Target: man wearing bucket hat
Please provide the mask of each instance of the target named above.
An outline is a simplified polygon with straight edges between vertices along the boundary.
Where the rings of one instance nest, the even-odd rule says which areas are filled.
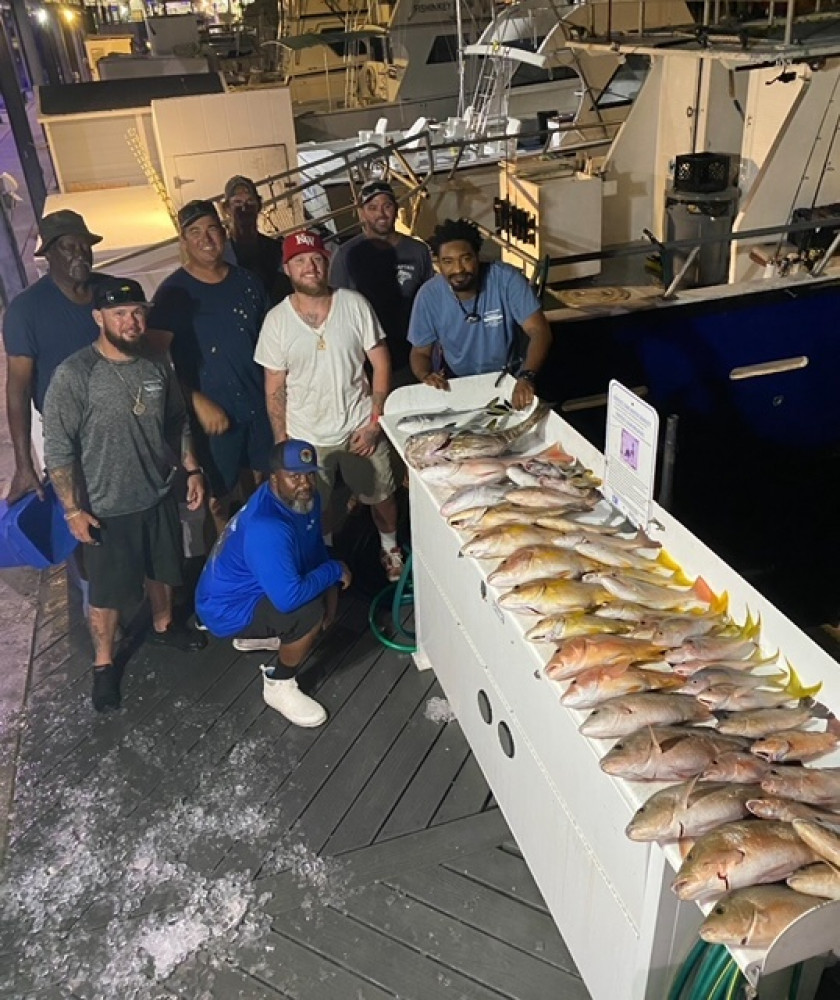
[[[282,269],[282,242],[259,231],[258,220],[262,205],[262,199],[253,180],[236,174],[228,180],[225,186],[221,208],[229,239],[226,246],[225,259],[230,263],[238,264],[258,276],[263,283],[273,305],[283,300],[292,290],[289,280]]]
[[[362,232],[341,245],[333,255],[330,267],[330,284],[335,288],[346,288],[358,291],[370,302],[385,333],[392,363],[392,388],[415,382],[409,364],[410,345],[407,336],[412,304],[420,286],[434,276],[430,249],[422,240],[401,233],[396,230],[397,204],[395,192],[390,184],[381,180],[372,180],[359,189],[358,211]]]
[[[155,292],[148,325],[172,332],[171,356],[185,396],[197,421],[196,448],[209,479],[210,509],[218,532],[229,518],[242,474],[257,480],[266,472],[272,435],[265,409],[263,373],[252,358],[259,331],[270,302],[261,282],[252,272],[224,261],[225,233],[213,203],[197,199],[186,204],[177,215],[185,264],[166,278]]]
[[[285,267],[295,292],[269,312],[261,331],[254,359],[266,370],[266,400],[275,440],[281,441],[291,436],[315,442],[324,469],[318,482],[324,511],[324,532],[329,545],[332,528],[329,502],[335,477],[339,471],[345,484],[368,507],[380,536],[382,565],[390,582],[399,579],[405,562],[397,541],[397,506],[388,444],[378,424],[390,386],[390,358],[381,327],[369,303],[358,293],[345,289],[330,290],[327,280],[328,256],[320,235],[302,230],[285,237],[283,248]],[[373,370],[370,384],[364,370],[366,359]]]
[[[153,625],[147,641],[183,652],[193,652],[206,645],[206,637],[172,622],[172,587],[182,584],[182,538],[177,503],[171,491],[178,464],[186,470],[188,508],[197,509],[204,500],[203,475],[191,447],[183,398],[167,356],[150,351],[144,343],[148,305],[141,286],[134,280],[111,278],[96,285],[92,313],[100,334],[94,343],[77,352],[59,366],[48,389],[45,402],[45,461],[71,531],[81,544],[89,585],[89,622],[94,645],[93,704],[97,711],[120,707],[120,667],[114,663],[115,634],[120,612],[132,610],[142,597],[144,584],[151,605]]]
[[[335,615],[339,586],[346,590],[352,578],[346,564],[330,558],[320,534],[320,501],[316,486],[316,474],[320,471],[314,446],[303,440],[288,439],[274,446],[269,459],[270,476],[232,519],[216,543],[201,576],[196,593],[196,609],[203,626],[219,638],[234,637],[233,645],[238,651],[277,650],[276,663],[262,666],[264,702],[298,726],[313,727],[321,725],[328,716],[322,706],[299,689],[296,674],[323,630],[330,625]]]
[[[46,214],[39,222],[39,242],[34,255],[47,259],[48,273],[13,299],[6,311],[3,322],[3,336],[7,359],[7,416],[15,458],[15,468],[7,499],[10,504],[31,490],[43,496],[41,481],[32,457],[32,404],[41,413],[47,388],[55,370],[67,357],[96,340],[98,330],[91,313],[92,289],[103,276],[92,273],[92,247],[103,239],[90,231],[81,215],[68,209]]]

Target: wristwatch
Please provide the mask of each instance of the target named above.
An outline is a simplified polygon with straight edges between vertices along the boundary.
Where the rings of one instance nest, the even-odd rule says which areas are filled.
[[[523,369],[517,374],[517,380],[524,380],[534,384],[537,377],[537,372],[533,370]]]
[[[193,469],[186,472],[186,477],[188,478],[195,475],[204,475],[204,470],[200,467]]]

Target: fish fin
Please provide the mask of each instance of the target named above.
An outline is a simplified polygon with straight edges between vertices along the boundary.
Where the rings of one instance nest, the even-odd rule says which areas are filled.
[[[729,597],[728,592],[724,591],[718,596],[716,596],[710,591],[712,594],[713,599],[709,609],[711,613],[718,615],[724,615],[727,611],[729,603]]]
[[[565,450],[560,442],[555,442],[536,454],[528,457],[535,459],[567,465],[575,461],[574,457],[567,452]]]
[[[664,549],[662,549],[657,556],[656,562],[661,565],[661,566],[674,572],[676,580],[677,574],[682,573],[682,566]]]
[[[741,634],[744,639],[749,640],[756,640],[760,634],[761,628],[761,617],[759,612],[753,621],[751,614],[748,608],[746,620],[741,628]]]
[[[776,688],[780,690],[787,690],[787,686],[790,680],[790,673],[784,669],[779,672],[767,675],[755,675],[761,676],[765,686]],[[792,697],[799,697],[797,694]]]
[[[788,681],[783,690],[795,699],[810,699],[820,691],[823,685],[821,681],[811,686],[804,686],[800,678],[790,662],[786,659],[785,661],[788,672]]]
[[[695,581],[691,589],[693,594],[697,599],[710,606],[714,605],[717,599],[716,596],[702,576],[698,576]]]

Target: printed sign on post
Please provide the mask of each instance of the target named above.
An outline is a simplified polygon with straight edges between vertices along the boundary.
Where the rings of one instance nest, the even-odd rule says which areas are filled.
[[[655,409],[619,382],[612,380],[609,385],[605,454],[605,472],[604,493],[607,499],[637,527],[646,528],[650,518],[655,476],[659,419]]]

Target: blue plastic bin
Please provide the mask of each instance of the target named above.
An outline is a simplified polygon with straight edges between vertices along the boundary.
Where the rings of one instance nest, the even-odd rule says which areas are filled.
[[[45,499],[41,502],[35,493],[29,493],[10,506],[4,501],[0,501],[0,567],[29,566],[40,570],[64,562],[72,552],[78,543],[71,533],[64,518],[62,509],[51,485],[47,484],[45,488]]]

